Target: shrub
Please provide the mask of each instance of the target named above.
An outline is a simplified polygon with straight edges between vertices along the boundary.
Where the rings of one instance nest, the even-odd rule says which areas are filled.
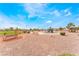
[[[60,36],[61,35],[65,36],[65,32],[60,32]]]
[[[27,33],[30,33],[30,31],[27,31]]]
[[[23,33],[26,33],[26,31],[23,31]]]

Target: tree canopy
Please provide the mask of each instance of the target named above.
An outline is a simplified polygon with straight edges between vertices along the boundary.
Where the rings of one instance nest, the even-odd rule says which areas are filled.
[[[67,23],[69,24],[65,27],[68,28],[75,27],[75,24],[73,23]]]

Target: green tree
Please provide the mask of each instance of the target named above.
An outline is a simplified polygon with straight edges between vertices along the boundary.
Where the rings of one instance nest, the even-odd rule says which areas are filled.
[[[48,33],[49,32],[53,33],[53,28],[49,27],[48,29]]]
[[[64,30],[64,28],[60,27],[59,30]]]
[[[15,30],[19,30],[19,28],[17,26]]]
[[[75,27],[75,24],[73,23],[69,23],[66,27],[66,28],[70,29],[68,28]]]
[[[77,28],[79,31],[79,26]]]
[[[10,30],[14,30],[13,27],[10,27]]]

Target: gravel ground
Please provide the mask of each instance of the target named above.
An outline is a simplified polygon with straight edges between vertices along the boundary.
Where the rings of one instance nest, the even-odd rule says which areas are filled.
[[[66,36],[65,36],[58,35],[58,32],[56,36],[56,32],[54,36],[54,34],[52,35],[46,35],[42,34],[44,35],[39,34],[41,35],[37,34],[23,34],[21,35],[22,37],[18,39],[7,41],[1,41],[2,40],[2,36],[0,36],[0,51],[0,55],[5,56],[50,56],[48,55],[53,56],[60,55],[66,53],[72,54],[79,55],[79,33],[66,33]]]

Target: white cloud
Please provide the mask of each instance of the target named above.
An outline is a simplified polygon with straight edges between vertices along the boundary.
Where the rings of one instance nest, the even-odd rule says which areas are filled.
[[[69,11],[71,9],[68,8],[64,10],[65,13]]]
[[[53,21],[50,20],[46,21],[46,23],[53,23],[51,22]]]
[[[24,15],[19,14],[15,17],[18,18],[20,19],[18,20],[23,20],[27,17]]]
[[[66,16],[70,16],[71,14],[71,12],[68,12],[64,15]]]
[[[13,26],[14,28],[15,25],[11,24],[13,23],[9,21],[11,20],[6,16],[2,14],[0,14],[0,28],[5,28]]]
[[[68,8],[64,10],[65,16],[69,16],[73,13],[70,12],[70,8]]]
[[[77,20],[78,21],[79,21],[79,17],[75,19]]]
[[[42,14],[43,12],[44,14],[44,6],[46,6],[46,4],[40,3],[33,3],[29,4],[24,4],[24,7],[27,13],[28,11],[29,15],[28,17],[31,17]]]
[[[54,10],[53,13],[55,16],[61,16],[61,14],[58,10]]]
[[[15,27],[13,28],[18,27],[22,28],[25,27],[25,23],[21,20],[19,18],[19,21],[13,21],[18,17],[9,17],[3,14],[0,14],[0,28],[4,28]]]

